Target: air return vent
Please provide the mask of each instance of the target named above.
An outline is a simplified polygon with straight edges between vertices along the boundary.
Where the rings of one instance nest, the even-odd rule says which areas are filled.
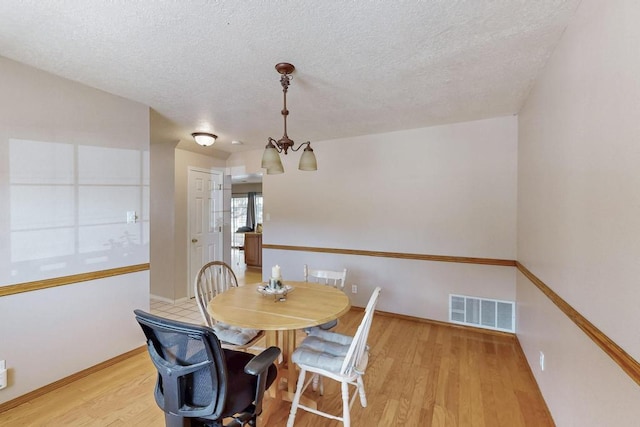
[[[515,332],[515,304],[511,301],[505,301],[450,294],[449,307],[449,319],[452,323],[456,323],[483,328],[509,332]]]

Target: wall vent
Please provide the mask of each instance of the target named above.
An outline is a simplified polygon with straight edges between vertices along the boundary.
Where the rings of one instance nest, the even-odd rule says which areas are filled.
[[[449,303],[449,322],[489,329],[515,333],[515,303],[512,301],[505,301],[450,294]]]

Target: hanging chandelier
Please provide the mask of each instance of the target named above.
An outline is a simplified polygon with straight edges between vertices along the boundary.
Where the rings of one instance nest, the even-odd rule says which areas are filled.
[[[280,82],[283,89],[284,99],[284,106],[281,112],[284,122],[284,134],[282,138],[277,141],[270,137],[268,139],[268,143],[263,154],[261,167],[267,169],[267,174],[279,174],[284,172],[284,170],[279,153],[287,154],[288,150],[297,151],[305,147],[301,156],[298,169],[305,171],[317,171],[317,162],[309,141],[301,144],[296,148],[294,148],[294,141],[289,138],[287,134],[287,117],[289,113],[286,103],[287,92],[291,79],[290,75],[295,69],[294,65],[287,63],[278,63],[275,67],[277,71],[281,74]]]

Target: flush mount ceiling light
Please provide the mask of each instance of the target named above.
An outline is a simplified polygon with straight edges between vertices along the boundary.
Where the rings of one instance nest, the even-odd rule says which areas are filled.
[[[279,154],[283,152],[286,156],[288,150],[296,151],[305,146],[299,164],[299,170],[308,171],[317,171],[317,162],[309,141],[301,144],[296,148],[294,148],[294,141],[289,138],[287,134],[287,117],[289,113],[286,104],[286,98],[288,89],[291,79],[290,75],[295,69],[294,65],[287,63],[279,63],[274,67],[281,75],[280,81],[283,89],[284,99],[284,106],[281,111],[284,121],[284,134],[282,138],[277,141],[270,137],[268,139],[268,143],[263,154],[261,167],[267,169],[267,174],[276,174],[283,173],[284,169]]]
[[[196,132],[191,134],[197,144],[206,147],[210,146],[214,144],[217,138],[217,135],[209,133],[201,132]]]

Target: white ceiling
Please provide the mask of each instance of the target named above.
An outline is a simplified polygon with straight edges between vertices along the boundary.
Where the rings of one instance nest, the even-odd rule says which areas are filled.
[[[194,147],[190,132],[211,131],[220,136],[213,148],[200,151],[226,156],[229,152],[264,147],[269,136],[278,139],[282,136],[282,89],[274,65],[279,62],[291,62],[297,67],[288,95],[288,135],[298,143],[377,133],[513,114],[518,112],[536,77],[562,33],[580,0],[475,0],[385,1],[301,0],[297,1],[233,0],[206,1],[4,0],[0,1],[0,55],[150,106],[154,111],[152,118],[152,138],[181,140],[180,146]],[[244,145],[231,145],[231,140],[242,140]]]

